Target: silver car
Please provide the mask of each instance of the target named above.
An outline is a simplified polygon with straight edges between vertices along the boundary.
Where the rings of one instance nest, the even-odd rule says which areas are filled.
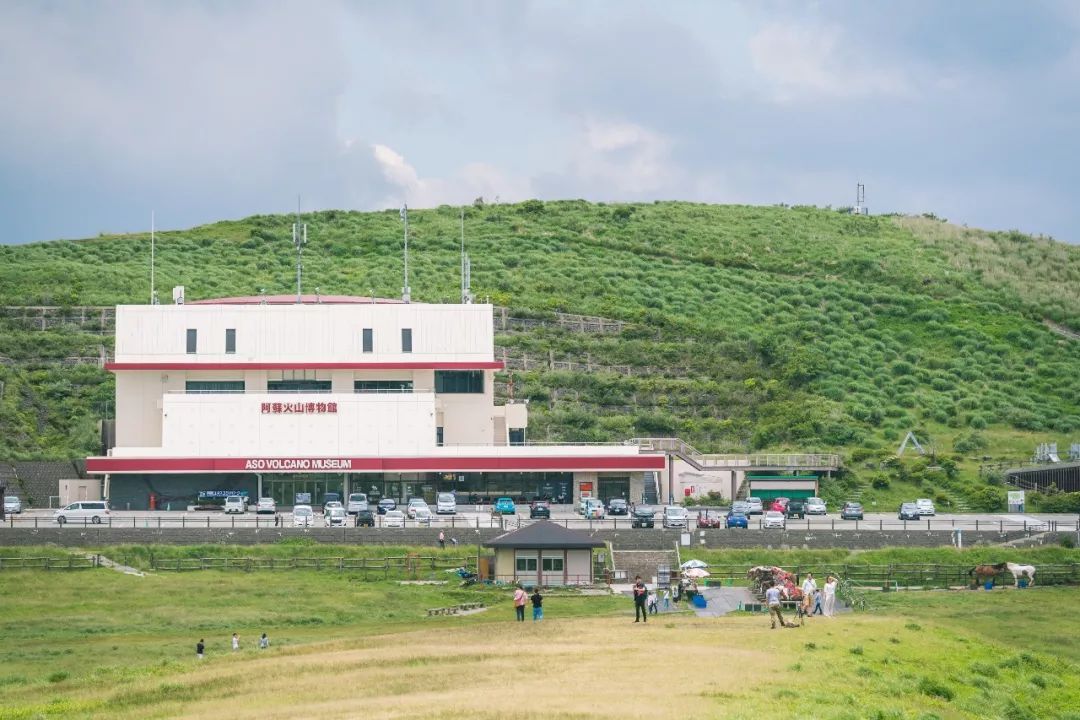
[[[348,516],[346,510],[342,507],[332,507],[324,511],[324,522],[327,527],[336,526],[345,526]]]
[[[311,527],[314,523],[314,513],[311,505],[296,505],[293,509],[293,527]]]
[[[8,514],[22,514],[22,505],[20,497],[4,495],[4,512]]]
[[[752,515],[757,514],[763,514],[764,510],[762,501],[760,497],[748,497],[746,502],[749,504],[749,510],[748,514]]]

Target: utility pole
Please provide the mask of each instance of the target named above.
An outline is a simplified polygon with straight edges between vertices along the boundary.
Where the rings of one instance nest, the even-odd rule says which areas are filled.
[[[408,253],[408,227],[407,204],[403,204],[400,212],[400,216],[404,224],[404,284],[402,290],[402,298],[403,302],[407,303],[411,302],[411,290],[409,286]]]
[[[300,197],[298,194],[296,221],[293,225],[293,240],[297,253],[297,266],[296,270],[297,284],[297,305],[302,303],[301,287],[302,275],[302,257],[303,247],[307,241],[307,227],[306,223],[301,223],[300,214]]]
[[[150,301],[153,306],[158,304],[155,286],[155,253],[156,249],[155,226],[155,211],[152,210],[151,217],[151,296]]]

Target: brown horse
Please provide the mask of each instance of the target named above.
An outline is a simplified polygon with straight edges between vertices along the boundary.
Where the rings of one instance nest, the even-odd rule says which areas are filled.
[[[997,575],[1004,572],[1007,568],[1007,563],[1004,562],[995,564],[983,564],[975,566],[968,571],[968,575],[973,578],[975,587],[981,586],[988,580],[993,581]]]

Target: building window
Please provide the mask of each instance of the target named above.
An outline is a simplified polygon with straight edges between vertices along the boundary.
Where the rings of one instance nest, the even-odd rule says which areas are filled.
[[[232,393],[245,393],[245,382],[241,380],[237,381],[188,380],[185,384],[185,392],[189,394]]]
[[[412,334],[412,330],[409,328],[403,328],[401,332],[402,350],[403,353],[411,353],[413,349]]]
[[[197,329],[186,329],[186,352],[189,354],[195,354],[197,351]]]
[[[373,352],[373,329],[369,328],[364,328],[362,331],[362,352],[367,353]]]
[[[413,393],[413,382],[410,380],[356,380],[354,383],[354,393]]]
[[[236,350],[236,329],[226,329],[225,334],[225,350],[226,354],[235,354]]]
[[[564,562],[563,558],[544,557],[542,561],[542,567],[544,572],[562,572],[564,569]]]
[[[466,370],[462,371],[452,370],[435,370],[435,393],[469,393],[480,394],[484,392],[484,380],[483,371],[477,370]]]
[[[537,558],[533,557],[516,557],[516,569],[518,573],[531,572],[535,573],[537,569]]]
[[[443,426],[438,426],[436,429],[436,444],[440,447],[444,446],[444,430]]]
[[[520,446],[525,444],[525,428],[509,428],[509,444],[513,446]]]
[[[268,381],[267,388],[269,393],[330,393],[332,384],[330,380],[291,379],[289,380],[276,380]]]

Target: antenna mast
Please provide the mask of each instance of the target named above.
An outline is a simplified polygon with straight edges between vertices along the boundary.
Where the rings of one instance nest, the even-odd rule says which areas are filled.
[[[411,290],[409,286],[408,253],[408,230],[407,203],[403,203],[400,215],[404,223],[404,285],[402,289],[402,298],[403,302],[407,303],[411,302]]]
[[[151,217],[151,298],[150,300],[152,305],[158,304],[155,286],[155,247],[156,243],[155,232],[155,211],[152,210]]]
[[[465,251],[464,220],[465,211],[462,207],[461,212],[461,304],[470,304],[474,301],[471,292],[471,263],[469,258]]]
[[[292,225],[294,245],[297,251],[297,304],[301,304],[302,300],[301,290],[302,270],[302,257],[303,247],[307,241],[307,227],[306,223],[301,223],[300,218],[300,203],[301,199],[298,194],[296,218],[296,222]]]

